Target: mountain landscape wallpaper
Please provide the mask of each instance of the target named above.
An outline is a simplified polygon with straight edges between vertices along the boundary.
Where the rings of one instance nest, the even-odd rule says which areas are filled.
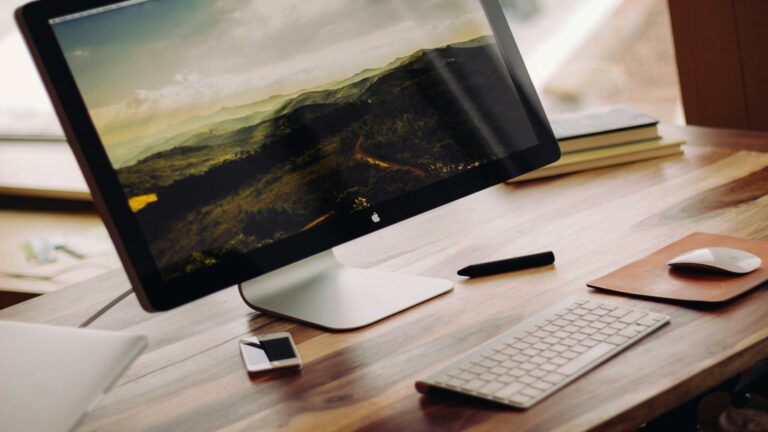
[[[520,141],[522,133],[496,126],[501,113],[521,110],[479,2],[469,0],[385,1],[338,0],[329,2],[210,0],[152,0],[143,3],[62,23],[54,27],[131,208],[141,226],[162,275],[167,279],[208,266],[230,253],[244,253],[330,221],[336,214],[357,212],[502,156],[498,141]]]

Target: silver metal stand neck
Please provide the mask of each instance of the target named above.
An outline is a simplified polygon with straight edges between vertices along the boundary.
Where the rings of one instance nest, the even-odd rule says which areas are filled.
[[[350,330],[366,326],[451,290],[454,284],[448,280],[346,267],[337,260],[330,249],[329,250],[240,284],[240,293],[245,302],[255,310],[333,330]]]

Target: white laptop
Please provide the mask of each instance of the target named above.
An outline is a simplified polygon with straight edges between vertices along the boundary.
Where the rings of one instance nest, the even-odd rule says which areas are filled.
[[[0,429],[6,432],[23,431],[68,431],[74,429],[146,347],[147,341],[145,336],[86,329],[50,326],[0,321],[0,401]]]

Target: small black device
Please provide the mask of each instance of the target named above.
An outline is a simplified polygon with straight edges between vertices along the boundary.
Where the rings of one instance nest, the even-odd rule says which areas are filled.
[[[240,350],[246,369],[250,373],[259,373],[279,369],[298,369],[302,367],[302,362],[296,346],[290,334],[285,332],[276,333],[240,339]]]
[[[552,251],[502,260],[471,265],[460,270],[456,273],[461,276],[472,277],[478,277],[492,275],[531,268],[549,265],[555,262],[555,257]]]

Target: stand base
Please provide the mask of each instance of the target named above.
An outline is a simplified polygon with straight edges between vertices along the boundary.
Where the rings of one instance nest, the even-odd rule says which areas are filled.
[[[448,280],[345,267],[336,260],[331,251],[327,251],[240,284],[240,292],[243,299],[253,309],[268,314],[283,317],[333,330],[351,330],[366,326],[452,290],[453,283]]]

